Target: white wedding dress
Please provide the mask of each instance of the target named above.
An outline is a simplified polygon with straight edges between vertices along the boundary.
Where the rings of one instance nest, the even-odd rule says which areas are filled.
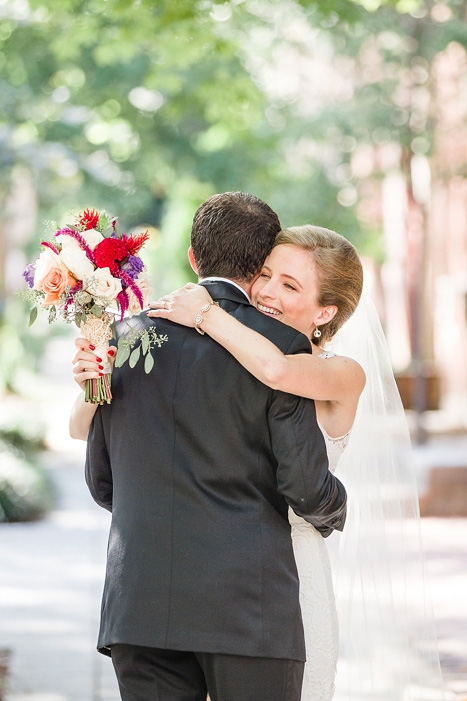
[[[324,434],[330,467],[345,485],[348,496],[347,520],[344,530],[325,539],[308,523],[289,510],[294,551],[300,580],[300,597],[307,655],[301,701],[446,701],[447,697],[442,680],[434,621],[422,547],[415,466],[405,414],[395,381],[385,337],[374,305],[364,293],[355,313],[338,332],[325,356],[345,355],[358,361],[366,373],[366,384],[361,396],[351,433],[335,440]]]
[[[300,600],[304,628],[307,660],[304,673],[301,701],[330,701],[334,696],[336,670],[339,651],[339,636],[337,614],[333,586],[330,560],[325,539],[314,527],[289,509],[289,517],[294,553],[300,581]],[[326,443],[330,471],[334,472],[338,462],[348,442],[350,432],[339,438],[332,438],[320,427]]]

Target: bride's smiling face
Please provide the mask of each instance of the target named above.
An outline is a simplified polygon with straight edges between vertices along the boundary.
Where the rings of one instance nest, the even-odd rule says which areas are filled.
[[[275,247],[266,259],[260,274],[252,287],[251,295],[253,304],[263,313],[295,328],[310,337],[316,326],[315,322],[324,309],[316,303],[318,288],[317,271],[313,253],[291,244],[282,244]]]

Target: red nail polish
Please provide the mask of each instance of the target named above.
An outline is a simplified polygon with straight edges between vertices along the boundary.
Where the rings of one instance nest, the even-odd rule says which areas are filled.
[[[112,357],[115,355],[115,350],[113,349],[109,349],[106,353]]]
[[[91,344],[89,344],[89,349],[91,350],[95,350],[95,346]]]
[[[98,365],[99,370],[103,370],[103,368],[104,370],[103,365]]]
[[[99,362],[102,362],[102,358],[96,356],[96,360]]]
[[[99,373],[99,377],[103,377],[103,373]]]

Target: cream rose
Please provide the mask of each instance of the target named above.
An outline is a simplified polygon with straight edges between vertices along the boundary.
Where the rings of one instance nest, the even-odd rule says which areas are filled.
[[[145,272],[141,272],[137,279],[135,281],[136,286],[140,289],[143,299],[143,309],[149,301],[152,291],[149,277]],[[130,316],[140,313],[142,308],[138,299],[131,290],[131,288],[127,288],[129,299],[129,303],[128,312]]]
[[[111,275],[110,269],[108,267],[104,268],[98,268],[90,275],[83,280],[83,289],[105,305],[110,304],[115,299],[122,289],[121,281]]]
[[[85,251],[80,248],[68,247],[64,247],[60,253],[60,257],[62,261],[69,269],[74,276],[79,280],[84,280],[85,277],[92,275],[94,269],[94,265],[87,257]]]
[[[101,233],[94,229],[78,232],[92,251],[104,238]],[[72,236],[64,234],[61,234],[56,237],[57,242],[62,245],[62,248],[71,248],[76,249],[81,248],[79,242]]]

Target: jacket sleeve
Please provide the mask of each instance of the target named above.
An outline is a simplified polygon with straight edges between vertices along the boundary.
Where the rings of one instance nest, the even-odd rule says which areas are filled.
[[[98,408],[91,424],[87,444],[85,471],[85,477],[87,485],[92,496],[98,505],[112,512],[112,504],[113,486],[111,466],[106,442],[102,418],[102,409]]]
[[[329,536],[333,529],[342,530],[345,522],[346,512],[346,494],[344,486],[329,470],[325,442],[316,420],[314,401],[279,392],[275,392],[269,411],[268,418],[273,451],[277,462],[277,479],[278,489],[294,512],[316,527],[325,536]]]
[[[328,470],[328,460],[324,438],[316,420],[315,403],[311,400],[280,392],[274,392],[268,415],[272,446],[277,463],[277,477],[278,489],[294,512],[310,523],[326,537],[335,529],[342,530],[345,522],[347,497],[344,485]],[[299,334],[286,353],[310,352],[310,343]]]

